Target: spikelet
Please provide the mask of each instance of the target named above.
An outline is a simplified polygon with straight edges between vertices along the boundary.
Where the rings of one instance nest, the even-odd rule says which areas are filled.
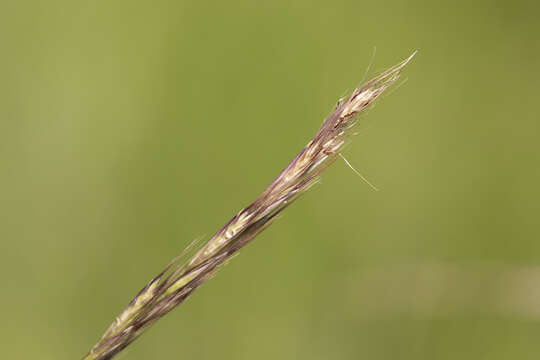
[[[110,359],[132,342],[157,320],[173,309],[184,300],[199,286],[210,278],[220,266],[270,224],[277,215],[308,189],[317,179],[319,174],[336,159],[355,123],[355,116],[369,106],[390,86],[398,79],[403,68],[417,52],[414,52],[411,56],[356,89],[346,99],[341,99],[333,112],[324,122],[313,138],[282,171],[263,192],[259,197],[230,220],[189,260],[183,264],[179,264],[180,257],[175,259],[157,276],[142,289],[110,326],[98,343],[90,351],[82,360],[103,360]]]

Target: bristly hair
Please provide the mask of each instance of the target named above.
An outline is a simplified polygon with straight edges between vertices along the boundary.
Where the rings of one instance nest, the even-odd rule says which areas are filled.
[[[210,278],[223,263],[272,223],[276,216],[308,189],[317,179],[320,173],[336,159],[356,122],[355,116],[372,104],[381,94],[399,78],[401,71],[417,52],[415,51],[411,56],[356,89],[346,98],[339,101],[334,111],[323,123],[313,138],[280,173],[262,193],[262,194],[230,220],[186,262],[180,263],[181,256],[175,259],[139,292],[110,326],[102,337],[82,359],[104,360],[112,358],[144,332],[147,328],[186,299],[193,291]]]

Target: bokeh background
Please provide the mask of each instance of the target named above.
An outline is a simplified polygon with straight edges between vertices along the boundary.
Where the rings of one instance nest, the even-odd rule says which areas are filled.
[[[173,257],[195,239],[208,239],[221,225],[256,196],[309,139],[339,98],[360,82],[376,46],[371,76],[404,58],[417,48],[420,52],[404,73],[409,80],[363,116],[358,133],[344,155],[382,191],[374,192],[342,162],[336,162],[313,189],[199,291],[118,357],[122,359],[537,359],[540,349],[540,279],[538,87],[540,81],[539,2],[530,1],[219,1],[6,1],[0,4],[0,202],[2,359],[78,359],[86,352],[133,295]]]

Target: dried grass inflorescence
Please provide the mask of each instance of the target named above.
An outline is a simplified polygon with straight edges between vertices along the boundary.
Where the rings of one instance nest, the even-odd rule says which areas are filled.
[[[198,287],[211,277],[222,264],[269,225],[279,213],[306,191],[317,179],[319,174],[336,159],[356,121],[355,116],[365,109],[399,78],[401,70],[414,56],[416,52],[409,57],[353,91],[345,100],[340,100],[332,114],[326,119],[313,138],[295,157],[256,200],[242,210],[229,221],[185,263],[179,263],[180,256],[172,261],[165,269],[142,289],[115,320],[98,342],[83,359],[103,360],[112,358],[144,332],[148,327],[183,301]]]

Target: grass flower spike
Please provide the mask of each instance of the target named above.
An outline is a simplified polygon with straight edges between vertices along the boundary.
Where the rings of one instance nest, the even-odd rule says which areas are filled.
[[[215,273],[224,262],[272,223],[276,216],[299,197],[317,180],[320,173],[336,159],[356,122],[356,116],[370,105],[389,87],[399,78],[402,69],[417,52],[356,89],[346,98],[339,101],[334,111],[324,122],[313,138],[254,201],[239,212],[231,219],[187,261],[182,262],[183,255],[175,259],[139,292],[110,326],[102,337],[83,358],[83,360],[103,360],[112,358],[142,334],[147,328],[182,302]]]

